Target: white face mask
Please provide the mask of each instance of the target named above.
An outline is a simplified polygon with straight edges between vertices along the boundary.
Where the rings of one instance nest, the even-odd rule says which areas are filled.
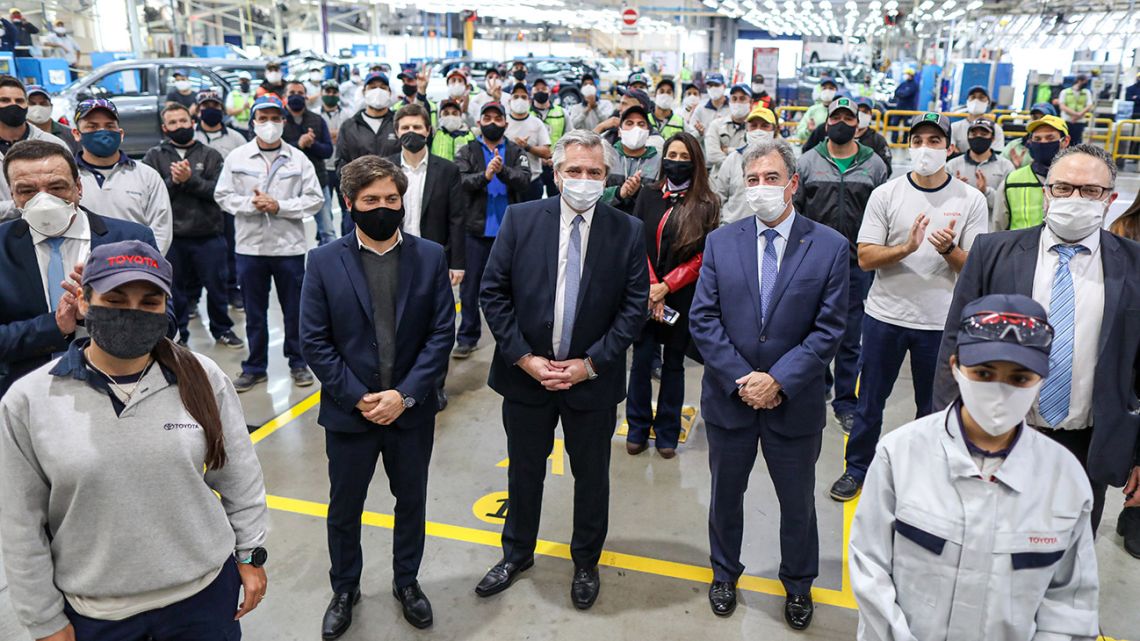
[[[983,114],[987,111],[989,105],[988,101],[975,99],[976,100],[968,100],[966,108],[967,108],[967,113],[975,116]]]
[[[27,202],[20,212],[23,218],[32,229],[48,237],[57,237],[63,234],[70,226],[77,211],[75,206],[47,192],[39,192]]]
[[[676,105],[675,98],[672,94],[662,93],[658,93],[655,98],[655,106],[660,109],[666,111],[672,111]]]
[[[682,103],[685,108],[691,110],[700,103],[700,96],[691,94],[684,97]]]
[[[644,148],[649,136],[648,129],[635,126],[629,129],[622,129],[620,133],[621,142],[624,148],[632,150],[639,150]]]
[[[449,115],[440,117],[439,121],[441,128],[447,131],[457,131],[463,128],[463,121],[461,116]]]
[[[66,28],[60,27],[56,27],[52,30],[58,35],[60,36],[64,36],[68,33],[67,32]]]
[[[596,97],[597,93],[597,88],[593,85],[585,85],[581,87],[580,92],[584,98],[588,98],[587,99]]]
[[[52,107],[44,105],[32,105],[28,107],[27,116],[27,120],[33,123],[38,124],[46,123],[51,120],[52,112]]]
[[[526,98],[516,97],[511,99],[509,104],[512,114],[517,115],[522,115],[528,113],[530,106],[529,102]]]
[[[761,83],[753,83],[751,86],[752,91],[755,95],[759,95],[761,93],[765,91],[765,85]]]
[[[1045,198],[1045,221],[1051,231],[1062,240],[1071,241],[1082,240],[1103,227],[1106,205],[1105,201],[1091,200],[1075,195],[1069,198]]]
[[[922,176],[930,176],[935,174],[945,166],[947,159],[946,150],[927,147],[918,147],[916,148],[910,148],[909,152],[914,171]]]
[[[388,108],[391,104],[391,92],[380,87],[375,87],[364,92],[364,98],[366,106],[378,110]]]
[[[271,145],[279,141],[283,133],[284,123],[279,122],[266,121],[254,124],[254,130],[256,137],[265,143]]]
[[[718,100],[724,97],[725,93],[725,88],[721,86],[713,86],[708,88],[708,94],[711,100]]]
[[[181,80],[174,83],[176,89],[180,92],[184,92],[190,90],[191,86],[190,81],[186,80]]]
[[[751,110],[751,105],[748,103],[735,102],[730,104],[729,110],[731,117],[735,120],[741,120],[745,118]]]
[[[463,96],[467,90],[467,85],[463,82],[448,83],[448,93],[450,97],[457,98]]]
[[[788,204],[784,197],[787,186],[759,185],[748,187],[745,194],[749,207],[760,220],[767,223],[777,220],[787,208]]]
[[[822,103],[826,105],[830,103],[834,99],[836,94],[836,90],[832,89],[824,89],[820,91],[819,96]]]
[[[858,129],[867,129],[871,126],[872,120],[872,115],[868,113],[864,113],[860,112],[858,116]]]
[[[1037,397],[1042,381],[1031,387],[1023,388],[1003,383],[975,381],[968,378],[959,367],[954,367],[953,373],[961,394],[963,403],[970,416],[991,436],[1001,436],[1016,428],[1025,418]]]
[[[563,176],[562,180],[561,193],[562,197],[573,210],[580,212],[586,211],[595,205],[601,197],[605,188],[604,181],[584,179],[574,179]]]
[[[774,132],[758,129],[746,132],[746,141],[748,145],[752,145],[764,142],[772,141],[774,138]]]
[[[275,84],[280,82],[282,78],[282,73],[279,71],[267,71],[265,74],[265,80],[271,84]]]
[[[352,75],[354,76],[351,76],[351,80],[352,84],[357,85],[361,85],[363,80],[361,76],[356,75]]]

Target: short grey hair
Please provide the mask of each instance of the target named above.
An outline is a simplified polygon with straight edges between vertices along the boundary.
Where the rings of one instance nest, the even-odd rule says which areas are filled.
[[[1046,181],[1047,183],[1051,183],[1054,169],[1058,164],[1058,162],[1067,157],[1080,154],[1093,157],[1102,162],[1108,170],[1110,174],[1110,183],[1109,187],[1115,188],[1118,172],[1116,165],[1112,158],[1107,151],[1100,147],[1088,143],[1084,143],[1068,147],[1060,151],[1054,158],[1049,170]]]
[[[561,165],[565,162],[567,148],[573,145],[581,146],[587,149],[600,148],[602,152],[605,169],[608,174],[615,165],[614,154],[612,146],[607,144],[600,136],[592,131],[582,129],[570,131],[559,139],[552,152],[552,162],[554,170],[558,171]]]
[[[773,153],[778,153],[786,166],[789,179],[797,173],[797,166],[794,152],[789,144],[781,138],[763,141],[750,145],[747,149],[742,162],[742,172],[747,176],[749,166],[759,159]]]

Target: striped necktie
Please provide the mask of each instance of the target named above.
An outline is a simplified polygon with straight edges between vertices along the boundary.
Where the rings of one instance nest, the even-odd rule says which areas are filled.
[[[1075,297],[1070,262],[1077,253],[1088,252],[1085,246],[1057,244],[1050,248],[1058,254],[1058,261],[1053,281],[1049,310],[1049,319],[1054,329],[1054,336],[1049,362],[1050,374],[1043,384],[1039,398],[1040,413],[1050,427],[1055,428],[1069,415],[1070,404],[1075,326]]]

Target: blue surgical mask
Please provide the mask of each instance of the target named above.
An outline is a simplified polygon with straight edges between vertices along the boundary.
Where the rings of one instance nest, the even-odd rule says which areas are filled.
[[[294,94],[287,97],[287,105],[290,111],[299,112],[305,109],[306,105],[306,98],[303,96],[298,94]]]
[[[88,151],[96,156],[105,158],[114,156],[119,150],[122,139],[122,135],[120,131],[102,130],[92,132],[88,132],[81,134],[81,145]]]

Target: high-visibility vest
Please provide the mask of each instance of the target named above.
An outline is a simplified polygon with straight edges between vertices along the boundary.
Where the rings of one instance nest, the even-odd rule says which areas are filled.
[[[456,149],[475,139],[475,134],[469,131],[459,132],[455,135],[441,130],[436,130],[432,138],[432,143],[430,153],[433,155],[439,156],[451,161],[454,161]]]
[[[1011,230],[1023,229],[1037,226],[1043,223],[1044,215],[1044,202],[1043,187],[1033,170],[1031,164],[1010,173],[1006,180],[1004,196],[1006,200]]]
[[[684,120],[678,113],[673,112],[668,120],[663,125],[659,125],[658,121],[653,113],[649,113],[648,120],[651,130],[658,133],[666,140],[676,134],[684,131]]]
[[[532,110],[532,113],[546,124],[550,136],[551,146],[555,145],[565,132],[566,122],[565,114],[561,106],[553,106],[547,112],[545,119],[536,110]]]

